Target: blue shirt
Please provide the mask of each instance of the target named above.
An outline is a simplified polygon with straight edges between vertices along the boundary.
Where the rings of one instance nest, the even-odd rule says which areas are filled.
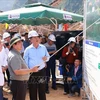
[[[23,44],[25,50],[30,44],[30,42],[25,40],[24,42],[23,40]]]
[[[45,67],[45,63],[42,59],[45,55],[47,58],[47,62],[49,60],[50,56],[48,53],[48,52],[45,46],[41,44],[39,44],[38,48],[36,48],[31,44],[30,46],[25,49],[24,55],[24,59],[29,68],[32,68],[36,66],[40,66],[39,69],[40,70],[44,68]]]

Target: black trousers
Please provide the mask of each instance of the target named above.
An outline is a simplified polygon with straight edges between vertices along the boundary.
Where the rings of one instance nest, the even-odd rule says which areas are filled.
[[[11,82],[11,86],[12,96],[13,94],[12,100],[25,100],[27,88],[27,81],[22,81],[12,80]]]
[[[69,93],[69,89],[67,81],[67,76],[68,78],[67,73],[65,66],[63,66],[63,75],[64,87],[64,92]]]
[[[8,87],[10,83],[10,74],[8,69],[7,68],[6,72],[8,80]]]
[[[3,93],[2,86],[0,86],[0,100],[3,100]]]
[[[32,73],[29,79],[28,86],[29,84],[29,90],[30,100],[38,100],[37,95],[39,95],[39,100],[46,100],[45,88],[45,84],[46,76],[45,78],[46,73],[45,68],[39,71],[40,72]]]
[[[77,84],[74,83],[76,82],[69,82],[68,84],[70,92],[71,93],[75,94],[74,93],[76,92],[79,93],[80,96],[80,89]]]
[[[49,85],[48,84],[50,80],[50,77],[52,73],[52,87],[55,88],[56,86],[56,75],[55,74],[56,70],[55,57],[52,57],[47,63],[46,74],[47,78],[46,83],[46,90],[50,89],[49,88]],[[49,73],[51,72],[51,74]]]

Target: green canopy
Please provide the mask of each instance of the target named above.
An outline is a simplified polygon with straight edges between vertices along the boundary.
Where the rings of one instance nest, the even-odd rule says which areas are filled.
[[[51,24],[52,21],[57,21],[57,23],[61,23],[72,22],[81,21],[83,20],[83,16],[81,15],[76,14],[72,13],[57,9],[47,5],[39,3],[35,4],[27,5],[25,7],[17,9],[14,10],[1,13],[0,14],[0,21],[1,23],[5,23],[5,22],[9,24],[9,23],[18,24],[36,25],[45,24]]]

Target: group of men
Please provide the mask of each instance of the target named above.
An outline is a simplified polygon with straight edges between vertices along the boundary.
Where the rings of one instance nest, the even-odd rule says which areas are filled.
[[[46,94],[44,93],[48,93],[50,92],[49,89],[50,73],[51,71],[52,77],[52,89],[57,90],[56,83],[56,78],[55,74],[56,68],[55,59],[56,61],[55,54],[53,57],[49,57],[54,53],[55,53],[57,49],[55,44],[56,40],[55,36],[53,34],[49,34],[47,43],[43,44],[41,44],[41,36],[35,31],[33,30],[28,33],[23,34],[25,40],[22,39],[18,33],[12,36],[12,39],[8,32],[5,32],[3,35],[3,42],[1,38],[0,41],[0,85],[0,100],[3,100],[3,97],[2,88],[4,84],[4,77],[2,72],[4,72],[6,71],[8,78],[8,84],[10,87],[12,94],[12,100],[25,100],[27,85],[29,88],[29,94],[30,100],[38,100],[37,94],[39,96],[39,100],[46,100]],[[75,41],[69,41],[71,42],[70,46],[66,49],[65,47],[62,54],[62,56],[66,58],[66,60],[67,64],[63,66],[64,71],[63,72],[63,76],[66,77],[64,81],[64,87],[65,93],[69,92],[69,91],[73,93],[73,91],[75,92],[79,92],[82,76],[79,75],[82,73],[81,63],[79,59],[77,57],[77,52],[76,48],[74,51]],[[66,84],[66,80],[67,82],[68,83],[69,81],[73,82],[73,79],[76,83],[74,84]],[[66,65],[73,66],[68,69],[69,68],[65,67]],[[69,59],[73,60],[71,63],[67,61],[69,61]],[[70,57],[68,58],[67,56],[71,56],[71,59]],[[71,70],[71,71],[68,70],[72,69]],[[68,88],[65,87],[68,86]],[[70,50],[73,49],[72,51]],[[71,47],[72,45],[72,49]],[[74,66],[75,64],[75,68]]]
[[[13,35],[12,39],[10,35],[8,32],[5,32],[3,35],[3,39],[7,39],[3,41],[1,39],[2,44],[1,51],[4,49],[4,51],[8,50],[8,53],[3,57],[7,57],[3,59],[0,62],[4,62],[4,59],[6,60],[6,65],[1,64],[1,68],[5,70],[2,71],[4,72],[8,70],[9,70],[9,75],[6,75],[9,77],[10,74],[10,87],[12,94],[12,100],[25,100],[26,92],[27,88],[27,84],[29,88],[29,92],[30,100],[37,100],[37,92],[39,96],[39,100],[46,100],[46,81],[48,85],[48,83],[47,79],[50,79],[50,74],[47,73],[46,66],[47,66],[46,64],[47,60],[49,64],[49,58],[52,59],[49,54],[52,54],[55,52],[56,48],[54,45],[52,52],[50,53],[50,49],[48,53],[48,49],[49,45],[45,44],[47,47],[47,48],[42,44],[41,43],[41,37],[37,32],[33,30],[28,33],[26,33],[24,34],[25,38],[25,41],[23,41],[21,37],[17,34]],[[50,44],[51,48],[55,41],[55,39],[55,38],[53,34],[51,34],[48,39],[48,43],[51,42]],[[53,82],[52,88],[55,89],[56,89],[55,83]],[[2,88],[3,84],[4,83],[0,84],[1,90],[2,92]],[[0,100],[3,100],[3,95],[1,95],[0,98]],[[11,45],[5,45],[5,41],[9,44]],[[22,56],[23,50],[24,47],[24,53]],[[9,37],[9,41],[7,41],[8,39]],[[3,79],[3,75],[2,73],[2,77]],[[2,52],[0,52],[2,54],[3,56]],[[52,73],[55,74],[55,72]],[[1,81],[4,82],[4,80]],[[50,40],[53,39],[54,39],[54,40]],[[48,70],[50,70],[49,68]],[[46,76],[47,74],[47,78]],[[0,94],[2,94],[1,92]],[[4,53],[5,55],[5,52]],[[55,62],[54,63],[55,65]],[[55,79],[55,76],[54,77]]]

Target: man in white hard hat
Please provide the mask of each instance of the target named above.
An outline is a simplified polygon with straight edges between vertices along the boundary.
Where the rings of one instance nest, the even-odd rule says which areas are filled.
[[[8,42],[10,42],[10,34],[8,32],[4,32],[3,37],[4,40]]]
[[[37,100],[37,91],[38,89],[39,100],[46,100],[45,87],[45,73],[46,75],[45,70],[45,62],[49,60],[49,56],[50,57],[46,48],[44,45],[40,44],[40,39],[39,35],[36,31],[32,30],[34,31],[30,31],[28,35],[29,40],[30,38],[31,45],[26,48],[24,53],[24,57],[25,61],[29,68],[33,68],[33,66],[39,66],[39,72],[33,73],[31,75],[28,84],[29,82],[29,88],[30,100]]]
[[[7,61],[8,53],[9,53],[10,41],[11,40],[10,33],[6,32],[4,32],[3,36],[4,44],[5,56],[6,61]],[[8,85],[9,87],[10,79],[10,75],[8,69],[6,71],[8,81]],[[5,65],[8,66],[8,64]]]
[[[46,87],[46,91],[47,95],[49,92],[49,88],[48,84],[50,79],[50,75],[51,77],[50,72],[52,75],[52,89],[56,90],[57,89],[56,86],[56,77],[55,73],[56,69],[55,58],[55,54],[54,56],[50,58],[50,59],[47,63],[46,74],[47,78]],[[51,33],[48,37],[48,39],[47,43],[44,44],[46,47],[50,55],[51,55],[56,52],[56,44],[55,46],[56,39],[54,35],[52,34]]]
[[[63,70],[64,84],[64,95],[67,94],[69,94],[69,90],[68,85],[66,81],[68,76],[69,75],[73,65],[74,65],[74,62],[77,57],[78,59],[78,50],[75,46],[76,42],[76,39],[74,37],[70,37],[68,40],[69,44],[64,48],[62,52],[62,56],[65,60],[66,61],[63,65]]]
[[[3,88],[2,90],[4,83],[4,77],[3,73],[5,70],[2,66],[3,59],[0,58],[0,100],[9,100],[7,98],[3,98]],[[2,54],[3,44],[0,38],[0,57],[4,56]]]

